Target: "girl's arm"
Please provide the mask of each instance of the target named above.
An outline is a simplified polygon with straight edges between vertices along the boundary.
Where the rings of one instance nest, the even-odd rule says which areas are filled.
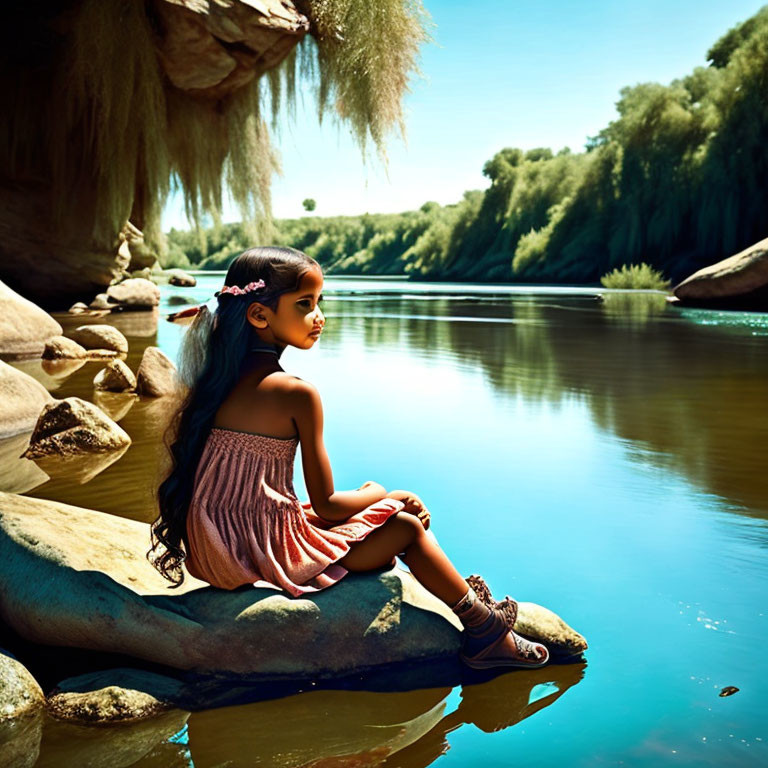
[[[296,378],[291,394],[293,418],[298,430],[301,448],[304,477],[309,499],[314,512],[324,520],[336,522],[344,520],[388,496],[383,486],[373,483],[353,491],[335,491],[330,463],[323,441],[323,410],[319,393],[312,383]]]

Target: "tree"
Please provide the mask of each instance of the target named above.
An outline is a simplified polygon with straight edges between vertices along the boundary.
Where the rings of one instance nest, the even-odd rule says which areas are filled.
[[[307,198],[301,201],[305,211],[311,212],[315,210],[316,206],[316,201],[311,198]]]

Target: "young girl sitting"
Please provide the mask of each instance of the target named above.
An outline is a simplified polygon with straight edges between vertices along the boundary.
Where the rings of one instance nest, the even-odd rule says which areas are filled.
[[[309,350],[321,335],[326,320],[320,308],[323,274],[317,261],[292,248],[263,247],[246,250],[232,262],[222,288],[211,302],[200,307],[185,335],[180,356],[180,373],[188,390],[165,436],[173,460],[170,472],[157,491],[160,514],[152,526],[152,552],[162,545],[163,551],[151,563],[176,586],[183,582],[182,562],[190,574],[224,590],[251,585],[280,588],[294,596],[329,588],[352,571],[374,570],[394,564],[399,555],[419,582],[453,609],[464,627],[461,658],[470,667],[542,667],[549,659],[548,649],[513,632],[518,604],[510,598],[495,603],[480,576],[462,577],[427,530],[431,515],[415,492],[386,489],[372,480],[353,491],[335,491],[330,462],[323,443],[323,411],[319,393],[311,383],[283,371],[279,360],[286,346]],[[300,502],[293,491],[292,474],[296,447],[299,443],[309,501]]]

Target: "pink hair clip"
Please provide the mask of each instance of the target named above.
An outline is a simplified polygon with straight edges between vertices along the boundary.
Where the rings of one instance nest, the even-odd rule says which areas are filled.
[[[265,287],[265,283],[263,279],[259,279],[258,281],[253,281],[249,283],[242,288],[238,286],[223,286],[217,294],[229,293],[235,295],[243,295],[255,290]]]

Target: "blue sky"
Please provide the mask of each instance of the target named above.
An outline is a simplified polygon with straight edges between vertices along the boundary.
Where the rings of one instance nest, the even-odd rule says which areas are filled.
[[[273,211],[278,218],[303,216],[302,199],[312,196],[317,202],[316,216],[402,211],[417,208],[429,199],[444,204],[458,201],[465,190],[487,187],[481,167],[494,153],[506,146],[582,150],[585,142],[616,116],[615,106],[621,87],[649,81],[666,83],[706,64],[706,50],[729,28],[753,15],[764,3],[741,0],[648,0],[641,3],[622,0],[589,0],[585,2],[476,0],[473,4],[456,0],[423,0],[434,22],[434,42],[422,48],[422,78],[414,80],[404,103],[407,144],[395,134],[390,138],[388,175],[374,155],[364,164],[359,150],[346,129],[327,119],[319,127],[312,97],[308,92],[293,121],[283,120],[273,140],[281,155],[284,175],[273,180]],[[178,194],[170,198],[163,217],[163,229],[188,227]],[[227,204],[223,220],[239,220],[238,210]]]

